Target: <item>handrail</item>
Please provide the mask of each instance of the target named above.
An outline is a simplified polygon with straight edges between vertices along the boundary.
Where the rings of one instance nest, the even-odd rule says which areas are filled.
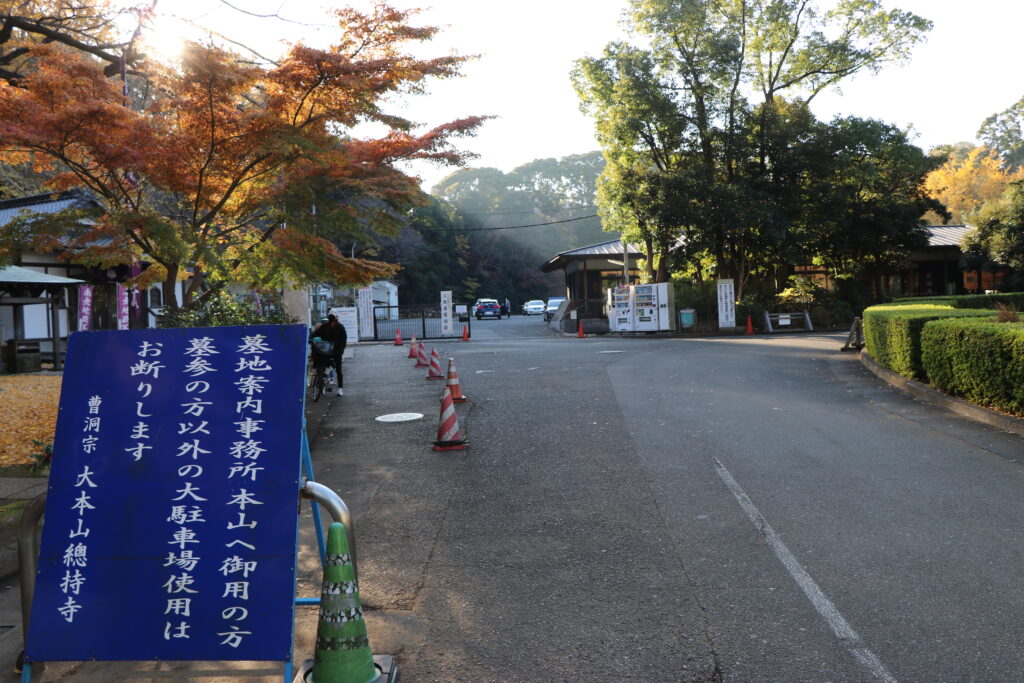
[[[336,492],[324,485],[311,480],[305,479],[300,489],[300,494],[304,497],[313,500],[323,506],[330,514],[334,521],[339,522],[344,525],[354,571],[358,582],[358,569],[357,564],[354,526],[349,508]]]

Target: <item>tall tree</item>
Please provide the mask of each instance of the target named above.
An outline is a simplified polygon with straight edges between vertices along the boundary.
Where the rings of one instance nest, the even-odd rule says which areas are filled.
[[[626,22],[647,44],[643,48],[621,43],[609,44],[602,57],[579,60],[572,76],[584,110],[593,115],[609,169],[646,165],[653,173],[690,175],[705,194],[691,197],[691,201],[723,210],[694,212],[690,231],[698,234],[721,274],[736,277],[739,295],[749,274],[759,265],[750,257],[776,250],[770,242],[785,238],[786,209],[772,206],[773,189],[787,180],[777,175],[789,148],[778,143],[793,115],[824,89],[858,72],[879,70],[886,63],[903,60],[932,24],[908,12],[883,9],[880,0],[843,0],[824,12],[811,0],[631,0]]]
[[[339,42],[325,51],[297,44],[277,67],[247,64],[221,48],[192,44],[177,68],[150,68],[154,94],[140,112],[125,106],[119,86],[105,77],[102,64],[51,44],[32,49],[37,68],[13,85],[0,82],[0,138],[9,159],[20,160],[31,154],[35,163],[57,165],[54,188],[87,187],[103,207],[90,217],[91,228],[69,238],[61,233],[71,215],[58,215],[5,234],[0,253],[8,257],[26,246],[61,250],[78,261],[100,265],[139,261],[150,264],[138,283],[162,281],[166,305],[175,306],[174,284],[187,279],[185,301],[232,280],[260,285],[321,280],[356,284],[391,272],[390,265],[345,257],[334,244],[348,236],[397,231],[402,211],[423,200],[415,181],[392,168],[393,161],[420,158],[458,165],[465,158],[449,145],[454,137],[471,133],[482,119],[474,116],[416,135],[412,123],[385,111],[388,95],[420,89],[426,78],[455,76],[464,60],[458,56],[421,59],[405,51],[409,43],[429,40],[438,29],[410,25],[411,11],[400,11],[381,3],[368,13],[339,9]],[[385,125],[390,131],[375,140],[353,137],[350,129],[366,121]]]
[[[1024,97],[1010,107],[1003,111],[992,115],[985,119],[978,132],[978,138],[985,146],[995,151],[1000,157],[1005,165],[1015,169],[1024,165]]]

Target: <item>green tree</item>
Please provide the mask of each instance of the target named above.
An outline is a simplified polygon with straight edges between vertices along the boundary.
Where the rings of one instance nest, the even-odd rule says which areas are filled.
[[[1024,271],[1024,182],[1017,181],[1011,184],[1001,199],[990,202],[980,209],[976,215],[976,230],[969,234],[965,244],[966,251],[970,254],[982,257],[983,261],[990,265],[1010,267],[1018,271]]]
[[[985,119],[977,134],[983,145],[995,151],[1007,166],[1015,169],[1024,165],[1024,97],[1010,107],[1003,111],[992,115]]]
[[[792,148],[779,142],[793,137],[801,118],[811,121],[805,106],[821,91],[860,71],[876,71],[887,63],[903,60],[932,24],[909,12],[883,9],[880,0],[843,0],[825,12],[810,0],[631,0],[627,14],[627,26],[647,43],[643,48],[623,43],[610,43],[601,57],[580,59],[572,76],[584,110],[593,116],[607,163],[606,182],[629,178],[632,172],[691,176],[687,183],[698,193],[683,199],[704,210],[684,212],[688,231],[715,262],[718,275],[735,277],[739,297],[750,274],[784,246],[792,208],[774,199],[779,188],[795,187],[795,178],[781,174]],[[635,207],[623,205],[607,213],[639,226]],[[667,234],[653,243],[672,244]],[[658,230],[674,230],[667,222],[660,222]],[[605,197],[630,195],[607,191]],[[665,254],[651,254],[653,262]]]
[[[796,239],[807,256],[816,257],[838,276],[856,274],[861,270],[870,276],[877,295],[881,293],[880,275],[884,270],[905,266],[910,251],[927,245],[927,234],[922,216],[929,211],[945,217],[948,213],[941,203],[929,195],[924,180],[941,162],[941,158],[930,156],[908,141],[906,132],[895,126],[875,120],[848,117],[835,119],[829,126],[819,126],[815,139],[810,142],[804,174],[803,211],[797,223]]]

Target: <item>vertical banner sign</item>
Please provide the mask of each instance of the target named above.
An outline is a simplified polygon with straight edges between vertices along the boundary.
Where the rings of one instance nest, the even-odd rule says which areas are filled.
[[[734,328],[736,325],[734,279],[717,279],[717,286],[718,316],[718,324],[719,328]]]
[[[26,649],[28,661],[83,660],[218,660],[287,661],[291,655],[306,328],[300,325],[260,326],[86,332],[70,336],[63,382],[39,564]]]
[[[441,291],[440,297],[441,336],[446,337],[455,336],[452,302],[452,291]]]
[[[87,331],[91,329],[91,322],[93,306],[93,285],[79,285],[78,312],[78,331]]]
[[[359,329],[362,338],[375,338],[375,330],[373,304],[371,289],[368,287],[357,289],[357,305],[359,317]],[[356,341],[353,338],[349,341]]]
[[[117,311],[117,330],[127,330],[130,328],[129,309],[129,297],[127,288],[119,283],[116,287]]]

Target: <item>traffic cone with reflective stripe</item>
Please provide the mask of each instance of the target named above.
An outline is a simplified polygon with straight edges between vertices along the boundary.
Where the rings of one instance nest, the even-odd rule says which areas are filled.
[[[410,343],[410,347],[408,355],[408,358],[416,359],[418,356],[418,348],[416,338],[414,334]]]
[[[398,346],[402,346],[403,342],[401,334],[400,329],[396,329],[394,345]]]
[[[317,634],[312,674],[306,678],[309,683],[369,683],[378,680],[380,674],[375,667],[368,639],[355,572],[349,552],[344,525],[336,522],[330,525],[326,543],[326,564],[324,569]]]
[[[452,401],[458,403],[465,402],[469,399],[462,394],[459,378],[456,370],[454,358],[449,358],[446,386],[451,392]]]
[[[437,352],[436,347],[432,347],[430,363],[427,376],[426,377],[427,380],[444,380],[445,378],[441,370],[439,356]]]
[[[416,361],[415,367],[420,368],[424,367],[428,367],[429,364],[427,360],[425,348],[423,343],[421,339],[418,345]]]
[[[469,330],[467,325],[463,325],[463,332],[461,340],[462,341],[464,342],[469,341]]]
[[[451,391],[445,385],[441,400],[441,408],[437,438],[432,449],[436,451],[459,450],[468,448],[468,443],[464,438],[460,429],[457,416],[452,398]]]

